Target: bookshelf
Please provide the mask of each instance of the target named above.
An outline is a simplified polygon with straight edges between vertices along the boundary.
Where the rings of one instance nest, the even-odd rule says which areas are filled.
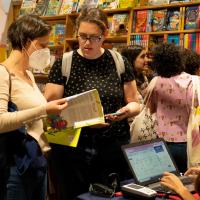
[[[148,47],[146,48],[151,48],[154,43],[152,45],[151,40],[156,38],[162,38],[162,41],[161,39],[156,42],[171,42],[170,39],[172,37],[177,37],[177,42],[171,41],[178,45],[188,48],[190,48],[191,47],[186,44],[191,42],[190,41],[186,41],[186,36],[188,37],[193,36],[191,37],[196,37],[196,39],[195,43],[199,43],[197,41],[197,35],[199,38],[200,28],[200,14],[198,14],[197,28],[193,28],[187,29],[185,27],[186,21],[186,17],[187,9],[189,9],[196,6],[200,6],[200,1],[198,2],[183,2],[174,4],[170,4],[151,6],[145,6],[137,7],[133,8],[133,17],[131,21],[131,32],[128,39],[128,44],[138,44]],[[169,23],[169,17],[168,12],[169,12],[174,9],[175,10],[176,9],[179,13],[179,25],[177,29],[178,30],[167,30],[167,28],[166,24],[165,24],[165,28],[162,29],[164,30],[154,31],[150,30],[146,31],[137,31],[137,27],[138,25],[137,20],[138,14],[140,11],[149,13],[160,10],[166,10],[166,14],[165,18],[166,20],[164,23]],[[198,44],[195,48],[193,44],[193,50],[198,51],[196,52],[200,53],[200,47]],[[151,23],[151,27],[154,15],[150,21],[148,18],[148,13],[147,15],[146,24]],[[197,12],[199,13],[200,9],[199,7]]]

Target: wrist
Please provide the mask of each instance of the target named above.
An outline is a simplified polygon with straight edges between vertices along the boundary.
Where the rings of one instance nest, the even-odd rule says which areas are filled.
[[[190,193],[186,187],[184,186],[182,187],[177,188],[176,193],[177,191],[177,195],[178,193],[183,199],[186,195],[187,197],[189,193],[190,195]]]

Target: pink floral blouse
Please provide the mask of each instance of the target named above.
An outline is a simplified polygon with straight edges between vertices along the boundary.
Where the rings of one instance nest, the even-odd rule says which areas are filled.
[[[156,113],[158,121],[158,128],[157,132],[159,137],[164,138],[165,141],[172,142],[185,142],[186,140],[187,127],[189,118],[190,110],[192,102],[192,79],[190,74],[184,72],[179,75],[168,78],[164,78],[159,76],[158,78],[150,99],[150,105]]]

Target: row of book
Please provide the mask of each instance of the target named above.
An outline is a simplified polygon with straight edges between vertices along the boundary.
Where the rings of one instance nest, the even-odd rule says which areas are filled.
[[[200,5],[196,5],[198,6],[192,6],[176,8],[167,9],[151,10],[141,10],[137,11],[134,17],[133,30],[133,32],[148,32],[172,30],[179,30],[196,29],[200,28]],[[184,16],[183,18],[180,16]]]
[[[20,12],[21,15],[27,13],[34,13],[40,15],[40,16],[45,15],[49,16],[56,15],[70,14],[71,13],[78,12],[85,7],[98,7],[102,9],[112,9],[123,8],[134,7],[137,1],[138,0],[128,0],[130,1],[124,0],[23,0]]]
[[[140,0],[139,5],[141,6],[156,5],[171,4],[189,2],[200,2],[200,0]]]
[[[171,34],[166,37],[162,35],[132,35],[130,39],[130,44],[133,45],[141,45],[141,46],[150,48],[156,45],[160,44],[164,42],[172,43],[179,46],[183,46],[185,48],[191,49],[194,51],[195,51],[200,54],[200,33],[191,33],[187,34],[184,34],[184,37],[182,38],[181,39],[179,34]]]

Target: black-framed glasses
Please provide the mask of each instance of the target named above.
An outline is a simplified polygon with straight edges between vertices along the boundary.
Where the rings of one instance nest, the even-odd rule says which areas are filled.
[[[80,34],[76,37],[79,38],[82,42],[86,42],[88,40],[93,43],[95,43],[100,42],[100,41],[102,38],[101,34],[100,36],[94,35],[90,35]]]

